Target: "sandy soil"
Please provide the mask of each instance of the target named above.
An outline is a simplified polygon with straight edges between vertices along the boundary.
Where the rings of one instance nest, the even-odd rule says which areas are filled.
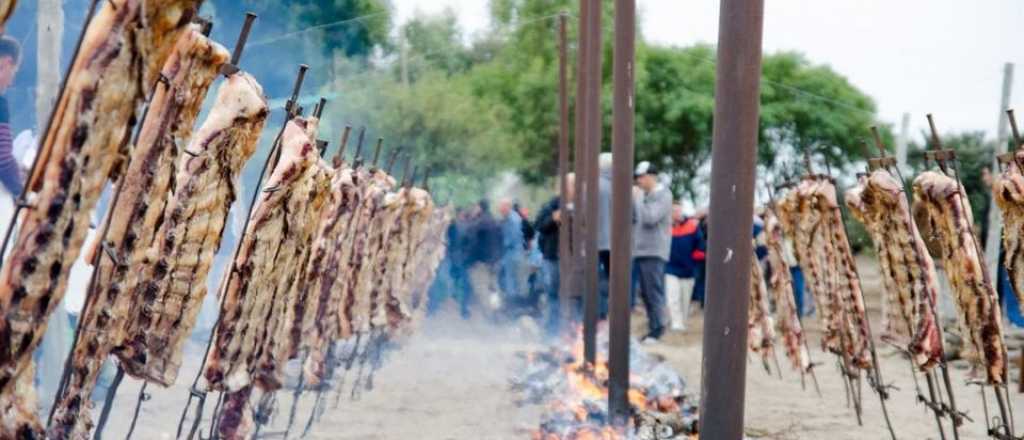
[[[374,389],[353,402],[347,396],[354,374],[348,374],[345,396],[337,409],[331,405],[308,437],[316,439],[525,439],[540,419],[540,407],[517,407],[507,385],[519,361],[515,353],[539,346],[534,328],[518,325],[500,328],[477,321],[466,322],[449,313],[427,322],[421,332],[386,357],[384,367],[374,375]],[[756,439],[888,439],[877,397],[864,386],[864,426],[858,426],[854,413],[845,403],[843,384],[831,358],[817,350],[816,324],[810,318],[812,357],[823,364],[817,371],[823,397],[817,397],[810,382],[802,390],[799,375],[783,364],[783,379],[766,374],[758,359],[747,362],[747,434]],[[890,349],[879,347],[885,380],[899,387],[887,405],[899,439],[937,439],[934,417],[918,404],[908,362]],[[194,376],[201,348],[197,343],[176,387],[165,391],[151,386],[152,399],[144,404],[135,439],[171,439],[188,394],[187,385]],[[648,349],[667,358],[686,377],[691,394],[699,391],[701,352],[701,318],[693,316],[688,333],[670,335],[663,344]],[[953,371],[958,403],[975,419],[961,430],[962,439],[984,439],[983,411],[978,388],[965,386],[965,370]],[[124,438],[140,385],[126,378],[118,397],[106,438]],[[864,258],[860,260],[870,308],[877,328],[879,282],[874,263]],[[279,395],[277,414],[271,424],[262,431],[264,438],[282,438],[292,401],[290,391]],[[296,426],[300,433],[316,398],[310,393],[300,399]],[[1014,393],[1013,398],[1017,421],[1024,426],[1024,395]],[[643,334],[644,317],[634,313],[635,334]],[[210,414],[216,398],[212,394],[205,411]]]

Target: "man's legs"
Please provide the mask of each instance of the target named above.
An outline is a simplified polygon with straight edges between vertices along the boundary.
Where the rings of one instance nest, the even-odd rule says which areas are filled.
[[[810,311],[804,309],[805,305],[804,279],[802,271],[799,266],[794,266],[789,268],[792,280],[792,286],[798,315],[801,317],[810,314]]]
[[[641,257],[634,261],[639,270],[639,280],[641,297],[644,301],[649,323],[650,337],[660,338],[664,332],[667,319],[667,307],[665,302],[664,281],[664,261],[658,258]]]
[[[610,251],[599,251],[599,320],[606,320],[608,315],[609,305],[610,259]]]
[[[559,262],[554,260],[550,260],[544,259],[542,265],[542,269],[541,273],[543,281],[547,302],[548,315],[547,318],[547,330],[550,335],[556,335],[560,328],[561,317],[560,300],[560,285]]]
[[[674,275],[666,273],[665,278],[665,286],[666,300],[671,320],[671,329],[677,331],[685,330],[685,316],[683,312],[682,297],[684,296],[683,289],[682,279]]]

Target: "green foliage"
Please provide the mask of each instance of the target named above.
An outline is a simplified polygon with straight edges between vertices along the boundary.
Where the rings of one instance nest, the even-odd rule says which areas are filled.
[[[441,190],[441,198],[463,203],[480,199],[489,180],[516,164],[516,156],[512,152],[512,146],[503,134],[503,109],[487,105],[473,96],[467,82],[449,78],[446,73],[440,71],[422,72],[419,80],[407,87],[391,79],[370,72],[364,75],[351,76],[325,88],[329,90],[339,90],[346,98],[335,103],[326,111],[330,114],[343,114],[353,126],[365,125],[372,128],[372,137],[384,137],[388,151],[401,146],[403,154],[411,154],[413,162],[421,170],[429,168],[432,176],[432,186]],[[397,170],[392,174],[399,175],[403,174]]]

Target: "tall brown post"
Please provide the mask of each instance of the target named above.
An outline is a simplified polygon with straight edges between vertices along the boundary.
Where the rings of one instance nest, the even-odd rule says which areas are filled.
[[[590,364],[596,361],[596,335],[599,299],[598,250],[597,242],[599,223],[599,182],[598,159],[601,149],[601,88],[602,78],[601,49],[602,45],[601,0],[583,0],[590,2],[586,18],[586,33],[589,41],[586,49],[588,52],[586,69],[589,77],[585,90],[586,98],[585,155],[586,177],[584,206],[586,227],[584,253],[585,284],[584,289],[584,338],[585,358]]]
[[[577,33],[578,42],[577,48],[576,91],[575,116],[575,128],[573,160],[573,166],[576,177],[575,184],[575,197],[573,201],[571,242],[572,256],[569,285],[571,300],[571,306],[568,312],[574,321],[579,319],[577,312],[577,302],[583,294],[583,247],[585,232],[584,215],[582,209],[585,191],[584,184],[586,180],[585,151],[585,137],[587,120],[586,113],[587,109],[585,89],[590,73],[586,68],[589,51],[585,49],[590,42],[585,33],[586,27],[586,20],[581,18],[578,22]],[[585,17],[589,8],[589,0],[580,0],[580,17]]]
[[[743,438],[748,308],[751,275],[753,202],[759,117],[759,90],[761,70],[763,18],[763,0],[736,1],[721,0],[713,143],[709,231],[708,279],[703,348],[701,416],[702,438],[721,440],[739,440]]]
[[[558,177],[560,184],[560,203],[563,208],[567,204],[568,196],[569,150],[569,111],[568,86],[567,21],[567,15],[563,12],[559,18],[559,112],[560,118],[558,160]],[[558,300],[561,304],[561,314],[563,318],[569,316],[569,303],[566,298],[569,292],[571,266],[572,268],[569,216],[563,214],[559,229],[559,291]],[[563,323],[568,321],[562,319]]]
[[[629,304],[631,276],[632,236],[632,166],[634,159],[635,99],[635,26],[636,0],[615,0],[614,90],[613,163],[611,230],[616,232],[611,235],[609,319],[610,330],[609,361],[609,413],[613,426],[626,426],[630,413],[628,398],[629,380],[630,309]]]

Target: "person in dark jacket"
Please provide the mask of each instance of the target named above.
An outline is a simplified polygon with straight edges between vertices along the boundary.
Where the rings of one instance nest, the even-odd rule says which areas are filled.
[[[502,234],[501,227],[490,212],[490,203],[486,200],[481,200],[475,208],[464,242],[465,248],[469,254],[469,279],[474,299],[487,310],[494,312],[502,307],[502,301],[497,276],[502,254]]]
[[[568,220],[559,197],[555,197],[545,204],[541,209],[534,223],[538,236],[538,244],[543,258],[541,272],[544,281],[548,307],[547,330],[553,334],[559,330],[560,314],[560,299],[559,244],[560,236],[559,229],[563,220]],[[574,198],[575,178],[574,174],[569,174],[566,179],[567,187],[567,195],[571,204]]]
[[[682,206],[676,205],[673,210],[673,217],[672,238],[669,259],[666,266],[666,274],[665,281],[666,297],[670,313],[671,323],[670,328],[675,331],[684,331],[686,327],[686,320],[689,315],[689,307],[692,297],[697,265],[693,258],[693,253],[697,246],[699,219],[684,215]]]

